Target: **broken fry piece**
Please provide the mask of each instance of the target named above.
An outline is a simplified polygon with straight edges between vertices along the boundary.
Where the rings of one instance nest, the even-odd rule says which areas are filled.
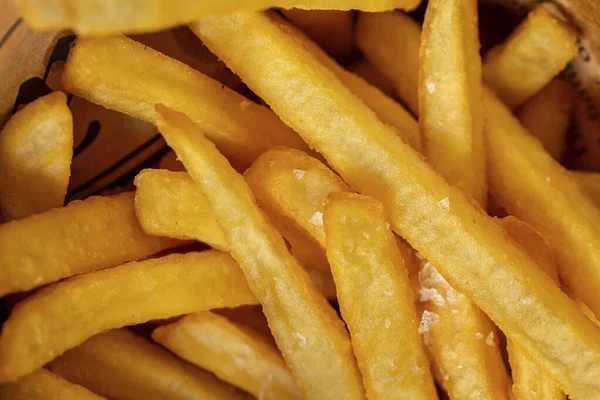
[[[257,398],[266,400],[287,399],[302,399],[302,395],[282,357],[276,349],[255,332],[231,322],[226,318],[210,312],[202,312],[188,315],[175,323],[157,328],[152,334],[153,339],[183,359],[213,373],[221,379],[248,392]]]
[[[183,242],[147,235],[140,227],[134,212],[133,193],[125,193],[109,197],[92,197],[85,200],[72,202],[65,208],[55,209],[20,220],[0,225],[0,296],[10,293],[29,290],[67,277],[110,267],[149,256]]]
[[[19,219],[54,208],[63,207],[70,176],[70,168],[73,150],[73,126],[71,113],[66,103],[66,96],[61,92],[54,92],[30,103],[11,117],[0,134],[0,223],[15,219]]]
[[[309,151],[307,146],[297,134],[284,124],[268,109],[251,101],[216,81],[186,65],[126,37],[95,38],[79,38],[72,47],[62,75],[62,82],[66,90],[93,103],[151,122],[155,121],[154,103],[161,103],[186,114],[205,131],[207,135],[237,168],[244,169],[259,155],[270,148],[280,144]]]
[[[578,50],[576,42],[577,37],[575,31],[552,16],[544,6],[540,5],[533,8],[529,13],[525,21],[521,23],[503,44],[492,49],[485,55],[483,69],[484,82],[492,89],[509,108],[514,109],[538,92],[552,80],[575,56]]]
[[[291,255],[279,233],[268,223],[258,207],[248,186],[241,176],[234,171],[227,161],[205,137],[200,129],[184,115],[157,104],[156,110],[159,115],[158,126],[170,147],[174,149],[202,193],[208,201],[228,240],[232,255],[239,262],[252,290],[262,305],[274,337],[299,385],[307,399],[341,398],[350,399],[363,399],[363,390],[359,373],[351,349],[349,339],[342,322],[326,300],[311,283],[308,275]]]
[[[106,330],[213,308],[232,307],[248,304],[258,304],[236,262],[228,254],[215,251],[207,251],[198,253],[176,254],[154,259],[126,264],[118,267],[74,277],[43,289],[18,303],[5,323],[0,338],[0,382],[13,381],[35,370],[65,351],[76,346],[95,334]]]
[[[288,37],[285,29],[267,14],[238,13],[225,16],[206,17],[194,24],[193,28],[207,46],[280,116],[285,123],[292,127],[315,149],[325,156],[328,162],[354,190],[373,196],[383,203],[393,228],[437,268],[453,287],[473,300],[506,334],[526,347],[539,364],[549,371],[569,396],[586,398],[600,396],[600,335],[596,326],[585,317],[571,299],[559,290],[551,279],[536,267],[528,255],[505,236],[504,232],[493,220],[471,204],[457,189],[450,186],[413,150],[397,136],[361,101],[307,50]],[[269,68],[270,62],[277,58],[278,68]]]
[[[77,400],[101,400],[105,398],[98,395],[81,386],[70,382],[59,376],[52,373],[47,370],[42,368],[13,383],[5,384],[0,386],[0,400],[60,400],[64,399]]]
[[[183,361],[162,348],[126,329],[119,329],[105,332],[94,336],[78,346],[68,351],[49,365],[51,371],[71,381],[86,387],[111,399],[163,399],[167,400],[190,399],[223,400],[241,400],[247,398],[210,374]]]
[[[419,337],[419,324],[414,306],[412,290],[406,270],[394,236],[385,218],[382,204],[374,199],[352,193],[333,193],[328,196],[324,217],[324,225],[326,233],[327,255],[336,285],[341,312],[351,334],[353,348],[363,377],[368,399],[431,399],[437,397],[427,358]]]

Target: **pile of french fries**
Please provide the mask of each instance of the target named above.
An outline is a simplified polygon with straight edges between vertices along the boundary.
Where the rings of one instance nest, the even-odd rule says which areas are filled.
[[[418,7],[420,0],[84,1],[18,0],[23,19],[35,29],[69,29],[79,33],[62,71],[62,89],[31,102],[13,115],[0,134],[0,292],[11,309],[0,335],[0,399],[440,399],[600,399],[600,198],[600,174],[563,168],[574,95],[559,74],[577,53],[576,31],[539,4],[503,43],[480,56],[478,9],[476,0],[428,0],[422,26],[406,13]],[[135,191],[74,201],[64,206],[73,152],[73,120],[65,93],[154,124],[173,151],[161,169],[144,169],[134,178]],[[183,23],[265,103],[254,102],[216,80],[124,35],[166,29]],[[351,59],[353,50],[363,55],[349,65],[336,61]]]

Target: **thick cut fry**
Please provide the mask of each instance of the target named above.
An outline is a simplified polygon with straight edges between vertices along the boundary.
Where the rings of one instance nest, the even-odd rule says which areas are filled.
[[[359,372],[352,352],[348,335],[341,321],[324,297],[313,286],[308,275],[291,255],[279,233],[268,223],[256,204],[250,189],[242,177],[233,170],[227,161],[203,135],[201,130],[184,115],[157,105],[159,116],[158,127],[168,143],[175,151],[209,203],[228,240],[233,257],[240,263],[250,287],[261,303],[274,337],[297,381],[307,399],[362,399],[364,395]]]
[[[244,169],[259,155],[273,146],[282,145],[307,150],[307,146],[297,134],[284,124],[268,109],[249,100],[218,82],[182,63],[126,37],[113,37],[100,39],[80,38],[71,49],[62,77],[63,85],[67,91],[94,103],[151,122],[155,121],[154,103],[161,103],[186,114],[205,131],[207,135],[237,168]]]
[[[585,171],[571,171],[571,176],[579,185],[582,191],[600,208],[600,173],[589,172]]]
[[[417,92],[420,39],[421,29],[419,25],[406,14],[395,12],[387,12],[385,13],[360,13],[358,18],[355,35],[356,44],[367,59],[376,66],[387,79],[394,85],[397,95],[414,115],[418,115],[418,97]],[[394,48],[394,52],[389,51],[390,46]]]
[[[291,9],[287,10],[282,10],[283,15],[292,22],[304,32],[322,48],[328,53],[339,59],[343,59],[349,56],[353,49],[353,32],[354,16],[351,11],[329,10],[312,10]]]
[[[483,75],[485,83],[489,85],[508,107],[513,109],[522,104],[546,85],[574,58],[578,50],[576,43],[576,33],[556,19],[542,6],[537,6],[530,11],[525,21],[521,23],[503,44],[490,50],[484,58]]]
[[[118,329],[99,334],[70,350],[49,365],[50,370],[71,381],[86,387],[111,399],[122,400],[140,400],[145,399],[168,400],[241,400],[247,398],[208,373],[181,360],[160,347],[126,329]]]
[[[542,145],[523,128],[507,108],[492,94],[487,92],[484,101],[487,112],[487,131],[490,190],[498,202],[511,214],[530,224],[543,235],[550,244],[557,259],[561,278],[574,292],[577,297],[585,302],[597,316],[600,315],[600,298],[598,294],[600,290],[600,210],[582,191],[570,173],[566,170],[546,152]]]
[[[105,398],[91,392],[87,389],[76,384],[71,383],[63,378],[44,369],[40,369],[13,383],[5,384],[0,386],[0,400],[63,400],[67,399],[72,400],[101,400]]]
[[[190,22],[208,15],[229,13],[237,11],[259,11],[274,7],[285,8],[347,10],[358,9],[366,11],[383,11],[397,9],[412,10],[418,6],[421,0],[219,0],[170,1],[166,0],[121,0],[117,2],[108,2],[104,0],[87,0],[83,2],[76,0],[49,1],[45,0],[18,0],[20,14],[34,29],[43,30],[69,29],[85,35],[105,35],[117,33],[130,33],[155,31]]]
[[[228,254],[215,251],[207,251],[199,253],[176,254],[160,258],[126,264],[121,266],[76,277],[50,286],[28,297],[17,305],[4,325],[0,339],[0,382],[12,381],[33,371],[67,350],[76,346],[95,334],[106,330],[213,308],[232,307],[248,304],[257,304],[236,262]]]
[[[565,396],[552,378],[548,377],[547,373],[541,369],[529,355],[526,350],[512,340],[508,340],[508,350],[513,382],[513,397],[517,400],[533,400],[537,399],[552,400],[564,400]],[[529,225],[514,217],[511,216],[498,220],[499,225],[507,232],[510,237],[523,247],[541,269],[551,277],[558,286],[559,282],[557,268],[550,246],[540,234]]]
[[[419,82],[418,86],[420,126],[423,137],[424,152],[430,163],[450,183],[460,188],[463,192],[472,197],[485,209],[487,201],[486,172],[486,163],[484,141],[484,110],[482,102],[483,96],[481,80],[481,60],[479,54],[479,49],[477,4],[475,0],[429,0],[421,37]]]
[[[347,67],[349,71],[364,79],[365,81],[379,89],[387,95],[391,97],[395,96],[395,89],[390,82],[374,65],[362,57],[361,59],[351,64]]]
[[[371,195],[383,202],[394,230],[405,238],[422,255],[435,265],[454,288],[471,298],[508,336],[521,343],[543,367],[548,370],[567,392],[575,398],[591,398],[600,396],[600,332],[580,311],[572,300],[558,289],[549,277],[537,268],[530,258],[505,235],[492,219],[475,208],[457,189],[450,186],[413,150],[381,123],[373,112],[350,92],[335,76],[306,50],[291,40],[275,21],[265,14],[238,13],[226,16],[207,17],[196,24],[195,29],[205,44],[237,74],[290,126],[294,128],[310,145],[324,155],[329,163],[357,191]],[[269,67],[273,59],[277,60],[278,68]]]
[[[354,351],[363,377],[368,398],[373,400],[380,399],[433,399],[437,397],[427,358],[419,337],[419,324],[414,306],[412,290],[404,263],[389,225],[386,221],[382,204],[374,199],[351,193],[333,193],[328,196],[324,218],[327,254],[336,285],[341,312],[351,334]]]
[[[20,291],[24,291],[71,276],[114,266],[126,262],[146,257],[165,249],[173,247],[182,242],[146,235],[140,227],[134,212],[133,192],[110,197],[94,197],[81,201],[72,202],[67,207],[52,210],[20,220],[0,225],[0,295]]]
[[[175,323],[157,328],[151,335],[154,340],[185,360],[215,374],[219,378],[246,391],[259,399],[269,400],[286,399],[302,399],[302,395],[283,359],[277,350],[254,331],[232,323],[226,318],[210,312],[203,312],[189,315]]]
[[[397,129],[397,133],[402,137],[414,148],[420,152],[421,146],[421,139],[418,124],[409,112],[401,105],[361,78],[342,67],[340,65],[300,31],[277,17],[274,13],[270,15],[274,18],[277,18],[282,23],[282,29],[286,29],[289,35],[306,47],[326,66],[357,96],[367,104],[377,115],[381,120]],[[194,32],[194,24],[190,27]]]
[[[70,175],[70,167],[73,150],[73,126],[71,113],[66,103],[66,96],[61,92],[55,92],[38,99],[27,105],[9,120],[0,134],[0,222],[22,218],[54,208],[63,206]]]
[[[149,169],[139,172],[134,181],[136,186],[135,203],[136,213],[143,230],[148,234],[181,239],[194,239],[206,243],[215,248],[225,251],[229,251],[229,245],[208,203],[200,193],[187,173],[153,169]]]
[[[517,115],[522,125],[539,140],[540,140],[546,149],[556,160],[561,161],[564,157],[567,145],[567,135],[569,126],[571,122],[574,105],[575,95],[574,90],[569,83],[558,79],[554,79],[544,88],[537,94],[527,101],[519,110]]]

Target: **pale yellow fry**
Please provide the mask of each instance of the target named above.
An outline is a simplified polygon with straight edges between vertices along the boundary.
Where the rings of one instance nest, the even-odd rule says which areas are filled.
[[[151,122],[155,121],[154,103],[161,103],[186,114],[205,131],[207,135],[237,168],[244,169],[259,155],[273,146],[280,145],[308,150],[307,146],[297,134],[278,119],[276,115],[265,107],[249,100],[218,82],[188,66],[126,37],[97,38],[79,38],[72,47],[62,75],[62,84],[67,91],[94,103]]]
[[[366,59],[373,63],[390,82],[394,85],[397,95],[414,115],[418,115],[418,98],[417,94],[419,55],[421,27],[412,18],[405,14],[397,12],[388,12],[384,13],[359,13],[355,34],[356,43]],[[389,51],[390,47],[394,48],[393,52]]]
[[[29,25],[39,30],[71,29],[80,34],[93,35],[105,35],[117,33],[129,33],[155,31],[186,23],[208,15],[229,13],[237,11],[259,11],[274,7],[285,8],[347,10],[358,9],[368,11],[381,11],[397,9],[412,10],[418,6],[421,0],[195,0],[191,1],[179,0],[121,0],[117,2],[102,0],[63,0],[59,1],[37,0],[17,0],[20,13]]]
[[[229,251],[229,246],[221,228],[214,216],[212,210],[187,173],[153,169],[147,169],[140,172],[135,178],[134,183],[136,187],[135,198],[135,210],[141,226],[146,233],[153,235],[182,239],[194,239],[206,243],[215,248],[225,251]]]
[[[395,89],[388,79],[371,63],[363,57],[357,61],[352,63],[347,67],[349,71],[357,75],[362,78],[370,84],[376,87],[382,91],[387,95],[391,97],[395,96]]]
[[[268,343],[256,332],[231,322],[226,318],[210,312],[203,312],[189,315],[175,323],[157,328],[152,334],[153,339],[183,359],[213,373],[222,380],[242,389],[259,399],[269,400],[286,399],[302,399],[302,394],[280,354],[275,347]]]
[[[485,55],[483,69],[484,82],[491,87],[507,106],[513,109],[522,104],[549,83],[577,54],[576,35],[575,31],[563,24],[551,15],[541,4],[530,11],[525,21],[520,24],[504,43],[492,49]]]
[[[109,197],[92,197],[82,201],[74,201],[64,208],[55,209],[20,220],[0,225],[0,296],[9,293],[27,290],[71,276],[102,269],[149,256],[163,250],[173,247],[183,242],[147,235],[140,227],[134,212],[133,193],[126,193]]]
[[[582,191],[600,208],[600,173],[591,172],[585,171],[571,171],[570,173],[572,178],[578,183]]]
[[[70,177],[70,167],[73,150],[73,126],[71,113],[66,103],[66,96],[61,92],[55,92],[35,100],[11,117],[0,134],[0,222],[22,218],[54,208],[63,206]]]
[[[352,193],[331,193],[327,199],[324,222],[327,254],[336,285],[341,312],[351,334],[353,347],[363,378],[368,398],[372,400],[383,399],[433,399],[437,397],[427,358],[419,337],[419,324],[414,306],[413,294],[408,275],[389,224],[386,220],[382,204],[371,198]]]
[[[502,229],[465,199],[459,190],[450,186],[413,150],[379,121],[376,115],[305,49],[291,41],[277,23],[264,14],[239,13],[226,16],[207,17],[196,24],[195,29],[205,44],[237,74],[315,149],[324,154],[328,161],[355,190],[372,195],[383,202],[395,231],[405,237],[412,246],[433,263],[455,288],[472,299],[509,336],[522,343],[574,398],[592,398],[600,395],[600,332],[580,311],[572,300],[558,289],[548,276],[538,269],[529,257],[511,241],[506,238]],[[276,69],[269,63],[278,59]]]
[[[542,143],[546,149],[556,160],[561,161],[564,157],[567,146],[567,137],[568,129],[571,123],[574,105],[575,96],[575,92],[569,83],[555,78],[538,93],[530,99],[518,110],[517,115],[522,125]]]
[[[0,382],[13,381],[35,370],[65,351],[76,346],[95,334],[107,330],[214,308],[231,307],[247,304],[257,304],[257,300],[250,291],[243,275],[236,262],[228,254],[215,251],[207,251],[199,253],[177,254],[128,264],[71,278],[43,289],[18,303],[5,323],[0,338]]]
[[[341,321],[324,297],[316,290],[307,274],[289,252],[281,236],[267,221],[259,209],[245,180],[231,168],[227,161],[203,135],[200,129],[182,114],[169,110],[163,106],[156,106],[160,117],[157,125],[167,142],[175,151],[207,200],[227,237],[233,257],[239,262],[252,290],[262,305],[274,337],[297,381],[307,399],[362,399],[364,395],[359,373],[352,352],[348,335]]]
[[[392,126],[397,129],[397,133],[402,137],[414,148],[420,152],[421,146],[421,139],[418,124],[410,113],[401,105],[391,98],[386,95],[380,90],[363,79],[347,70],[340,65],[300,31],[277,17],[275,13],[270,16],[280,20],[282,29],[285,29],[291,37],[306,46],[318,60],[330,69],[337,77],[341,81],[357,96],[367,104],[377,115],[383,122]],[[193,32],[194,30],[194,25],[190,25]]]
[[[72,400],[101,400],[105,398],[93,393],[87,389],[76,384],[71,383],[59,376],[52,373],[45,369],[40,369],[15,382],[6,384],[0,386],[0,400],[63,400],[67,399]]]
[[[523,128],[509,110],[493,94],[487,92],[484,101],[487,113],[487,132],[490,190],[500,205],[513,215],[528,223],[538,230],[551,245],[557,260],[561,278],[574,291],[576,296],[587,304],[597,316],[600,315],[600,298],[598,294],[600,290],[600,210],[582,191],[570,173],[566,170],[544,149],[542,145]]]
[[[349,56],[353,49],[353,35],[354,15],[351,11],[329,10],[312,10],[290,9],[288,10],[282,10],[283,15],[304,32],[322,48],[329,54],[339,59],[343,59]]]
[[[565,396],[551,377],[537,365],[524,348],[517,343],[509,339],[507,344],[513,382],[512,391],[515,400],[534,400],[538,399],[551,400],[564,400]],[[556,264],[550,246],[545,240],[534,228],[514,217],[510,216],[498,220],[499,225],[505,230],[510,237],[523,247],[541,269],[551,277],[558,286],[559,282]]]
[[[96,335],[71,350],[49,364],[49,369],[71,381],[86,387],[111,399],[126,400],[141,400],[145,399],[168,400],[240,400],[248,398],[210,374],[179,359],[164,349],[126,329],[118,329]]]

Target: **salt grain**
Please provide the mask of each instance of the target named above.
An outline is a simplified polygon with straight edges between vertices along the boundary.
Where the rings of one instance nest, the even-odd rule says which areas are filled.
[[[316,226],[322,226],[323,224],[323,213],[322,213],[318,211],[317,212],[316,211],[308,222]]]
[[[306,339],[303,335],[298,332],[294,332],[293,334],[294,338],[298,339],[299,345],[300,347],[305,348],[306,346]]]
[[[489,333],[485,341],[488,346],[493,347],[495,346],[494,337],[494,333],[493,331]]]
[[[448,197],[445,197],[445,198],[441,200],[438,202],[438,206],[439,206],[445,210],[449,210],[450,208],[450,202]]]
[[[479,340],[480,340],[484,338],[484,336],[481,332],[477,332],[475,335],[475,338]]]
[[[425,344],[429,346],[430,344],[430,328],[439,322],[439,316],[436,314],[425,310],[422,315],[418,330],[419,333],[423,335],[423,339]]]
[[[297,169],[293,169],[293,171],[292,171],[298,180],[300,180],[304,178],[305,172],[304,170]]]

